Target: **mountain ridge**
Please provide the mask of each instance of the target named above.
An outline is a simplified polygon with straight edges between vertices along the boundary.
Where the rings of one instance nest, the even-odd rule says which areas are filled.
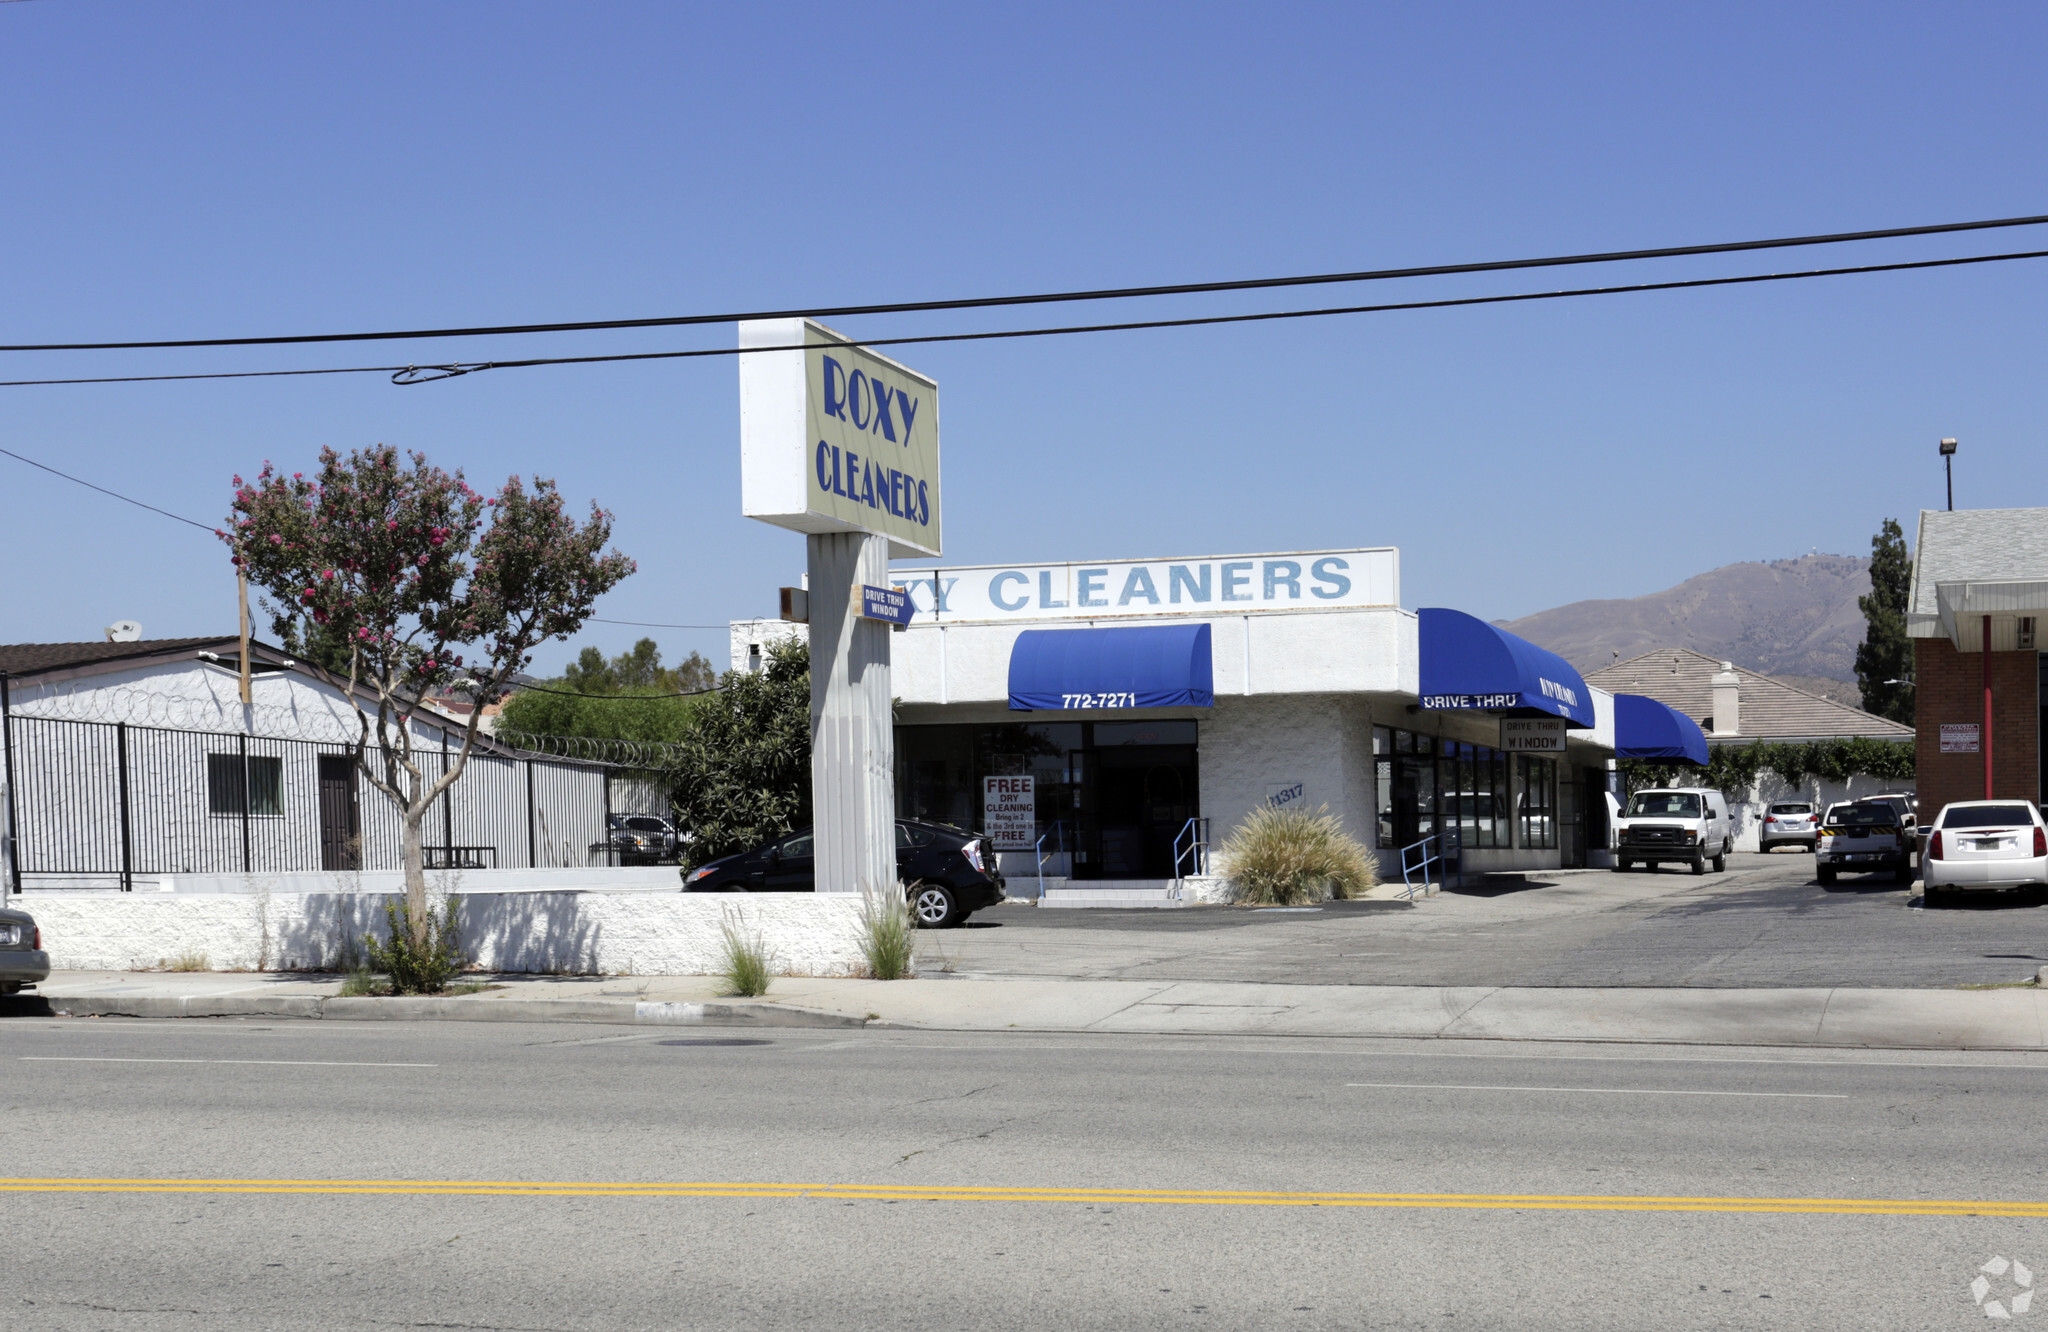
[[[1720,658],[1816,692],[1815,682],[1842,684],[1854,681],[1854,656],[1867,628],[1856,599],[1870,592],[1869,561],[1866,557],[1813,554],[1786,560],[1741,562],[1710,570],[1661,591],[1636,597],[1577,601],[1495,624],[1562,656],[1583,672],[1662,647],[1683,647]],[[1842,701],[1857,703],[1855,685],[1848,683]]]

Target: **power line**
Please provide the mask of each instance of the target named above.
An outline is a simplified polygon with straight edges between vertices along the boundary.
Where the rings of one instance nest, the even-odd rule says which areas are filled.
[[[492,369],[731,356],[782,351],[945,343],[1233,324],[1387,312],[1449,308],[1753,284],[1847,275],[1861,275],[2048,258],[2048,249],[1929,260],[1574,289],[1243,314],[963,333],[851,339],[844,342],[537,358],[432,365],[374,366],[296,370],[0,381],[0,387],[171,381],[388,372],[400,386],[432,382]]]
[[[111,497],[200,529],[212,534],[216,529],[206,524],[197,522],[119,493],[48,466],[7,449],[0,448],[0,453],[59,477],[94,490]]]
[[[0,345],[0,352],[155,349],[323,343],[666,327],[806,316],[824,318],[854,315],[918,312],[1265,289],[1704,255],[1954,233],[2048,223],[2048,215],[2031,216],[1686,246],[1281,277],[989,297],[731,313],[372,332],[163,340]]]

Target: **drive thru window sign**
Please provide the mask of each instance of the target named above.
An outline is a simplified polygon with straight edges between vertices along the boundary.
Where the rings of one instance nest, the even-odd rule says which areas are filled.
[[[887,588],[863,584],[861,588],[862,600],[861,614],[864,618],[888,622],[894,625],[908,626],[914,614],[914,608],[907,592],[899,588]]]
[[[1562,718],[1503,718],[1501,722],[1501,749],[1506,752],[1543,753],[1560,753],[1565,751],[1566,723]]]

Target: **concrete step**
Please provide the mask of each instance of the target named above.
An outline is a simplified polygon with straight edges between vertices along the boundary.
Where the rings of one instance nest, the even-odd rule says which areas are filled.
[[[1069,879],[1056,887],[1049,879],[1041,906],[1051,908],[1177,908],[1184,905],[1177,880],[1110,880],[1078,881]]]

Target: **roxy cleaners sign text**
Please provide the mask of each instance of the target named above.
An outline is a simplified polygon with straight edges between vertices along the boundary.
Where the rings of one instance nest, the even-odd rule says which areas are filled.
[[[916,623],[1097,619],[1146,615],[1229,615],[1251,611],[1398,605],[1399,592],[1398,552],[1390,547],[1350,550],[1045,565],[892,570],[892,581],[912,594]]]

